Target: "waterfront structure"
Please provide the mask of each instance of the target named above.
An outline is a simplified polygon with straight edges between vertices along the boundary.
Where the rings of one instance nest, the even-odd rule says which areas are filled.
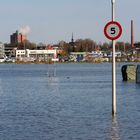
[[[138,42],[134,44],[136,50],[140,50],[140,42]]]
[[[10,36],[10,42],[11,44],[18,43],[23,43],[26,39],[27,41],[27,38],[25,34],[24,36],[21,32],[20,34],[18,30],[16,32],[11,35]]]
[[[31,60],[34,61],[32,60],[44,61],[48,61],[46,60],[51,59],[53,61],[58,61],[57,54],[57,50],[56,49],[42,50],[31,50],[28,49],[24,50],[16,50],[16,59],[20,60],[24,60],[25,58],[29,60],[29,61]]]
[[[103,53],[100,51],[93,51],[88,53],[88,57],[93,57],[91,58],[99,57],[103,57]]]
[[[8,57],[15,57],[15,48],[14,48],[11,46],[5,46],[4,51],[5,55]]]
[[[16,56],[16,58],[21,58],[25,57],[25,50],[16,50],[16,54],[15,52]]]
[[[136,70],[137,66],[133,64],[126,64],[124,65],[123,65],[121,69],[123,81],[127,81],[136,80]]]
[[[99,61],[103,62],[107,62],[110,60],[107,58],[107,54],[103,53],[105,52],[99,51],[93,51],[91,52],[70,52],[70,53],[69,57],[70,61],[78,62],[82,61],[83,63],[84,61],[91,62]]]
[[[115,52],[115,57],[122,57],[122,52]],[[111,56],[112,58],[112,53],[111,51],[110,54],[108,54],[109,59]]]
[[[5,56],[5,53],[4,48],[5,48],[3,43],[0,42],[0,58]]]
[[[70,57],[70,61],[79,62],[80,61],[84,61],[87,54],[86,52],[70,52],[70,56],[68,57]]]

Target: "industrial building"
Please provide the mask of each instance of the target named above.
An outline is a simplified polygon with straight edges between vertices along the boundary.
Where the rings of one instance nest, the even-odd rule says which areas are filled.
[[[16,32],[11,35],[10,36],[10,43],[12,44],[16,43],[20,43],[24,42],[27,38],[25,34],[24,36],[23,34],[18,32],[18,29]]]

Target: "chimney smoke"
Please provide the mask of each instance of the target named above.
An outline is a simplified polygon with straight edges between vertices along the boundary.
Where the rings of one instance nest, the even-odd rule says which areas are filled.
[[[22,27],[19,29],[19,32],[23,34],[24,35],[30,34],[29,33],[31,30],[29,26],[27,25]]]

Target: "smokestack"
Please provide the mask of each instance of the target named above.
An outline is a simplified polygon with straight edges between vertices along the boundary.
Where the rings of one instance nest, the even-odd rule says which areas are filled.
[[[133,24],[133,20],[131,20],[131,48],[134,48],[134,35]]]

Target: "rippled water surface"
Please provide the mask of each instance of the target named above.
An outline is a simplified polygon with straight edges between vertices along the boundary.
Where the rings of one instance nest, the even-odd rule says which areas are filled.
[[[106,63],[104,64],[65,64],[45,65],[27,65],[5,64],[0,64],[0,140],[140,140],[140,84],[136,84],[135,82],[123,82],[121,75],[121,66],[124,64],[117,64],[117,116],[113,119],[111,115],[112,108],[111,106],[112,102],[111,79],[111,64]],[[53,76],[51,71],[53,71],[55,76]]]

